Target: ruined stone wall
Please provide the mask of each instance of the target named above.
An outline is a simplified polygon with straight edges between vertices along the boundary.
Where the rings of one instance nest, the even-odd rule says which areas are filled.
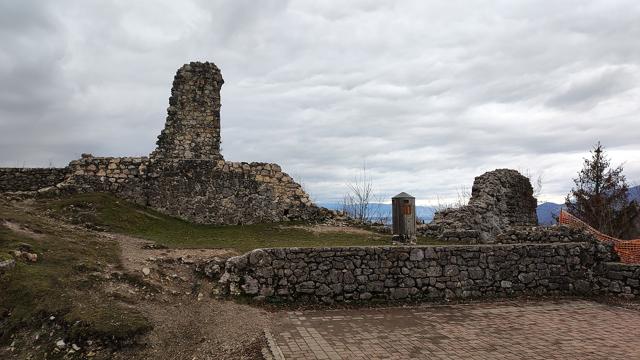
[[[321,219],[331,213],[314,205],[301,187],[276,164],[225,162],[220,152],[220,92],[223,81],[220,71],[213,63],[192,63],[183,66],[177,71],[173,83],[165,127],[158,138],[156,150],[148,157],[97,157],[87,154],[69,164],[69,174],[44,183],[48,186],[57,184],[55,192],[82,192],[105,191],[135,202],[152,207],[164,213],[197,223],[210,224],[243,224],[278,221],[293,219]],[[7,180],[6,190],[15,191],[21,184]],[[28,188],[35,191],[40,187],[36,184]]]
[[[69,165],[71,171],[69,176],[65,181],[57,185],[59,189],[74,192],[109,192],[129,200],[143,205],[147,205],[146,178],[149,161],[148,157],[95,157],[90,154],[83,154],[80,159],[72,161]]]
[[[221,106],[220,93],[221,87],[224,82],[220,71],[216,65],[208,62],[202,63],[192,62],[181,67],[177,72],[174,78],[165,126],[158,138],[156,150],[151,154],[151,158],[158,159],[184,159],[217,160],[222,159],[220,152],[220,112]]]
[[[71,170],[72,180],[79,186],[93,186],[92,191],[116,191],[122,186],[132,179],[140,178],[145,176],[149,160],[147,157],[94,157],[89,154],[84,154],[80,159],[73,161],[68,165]],[[90,185],[92,184],[101,184],[99,185]]]
[[[434,235],[441,239],[454,241],[479,242],[485,243],[494,242],[497,235],[512,227],[533,226],[538,226],[536,212],[537,202],[533,195],[533,190],[529,179],[514,170],[506,169],[498,169],[484,174],[475,178],[472,190],[472,195],[468,205],[455,209],[450,209],[438,212],[434,215],[434,219],[428,227],[429,235]]]
[[[312,219],[322,216],[322,211],[314,205],[301,187],[276,164],[225,162],[220,152],[220,92],[223,80],[219,69],[213,63],[190,63],[179,69],[174,79],[165,128],[158,139],[157,148],[152,154],[146,181],[147,204],[159,211],[198,223],[211,224],[243,224],[280,221],[291,219]]]
[[[302,188],[276,164],[260,163],[249,163],[202,160],[153,161],[145,157],[94,157],[86,153],[82,158],[71,162],[69,166],[72,174],[58,188],[79,192],[110,192],[140,204],[150,206],[161,212],[197,223],[208,224],[245,224],[284,221],[291,219],[312,219],[328,215],[314,205]]]
[[[150,167],[152,175],[161,174],[148,180],[148,202],[150,206],[162,212],[184,218],[197,223],[212,224],[245,224],[283,221],[291,219],[311,219],[322,216],[320,209],[315,206],[300,186],[277,165],[264,163],[245,163],[217,161],[180,160],[182,161],[152,163]],[[181,203],[174,199],[190,199]]]
[[[230,294],[290,301],[320,301],[325,302],[378,299],[390,300],[456,299],[467,298],[498,297],[532,294],[591,294],[597,277],[602,270],[604,262],[611,261],[614,257],[611,247],[597,242],[580,243],[555,243],[539,244],[394,247],[304,248],[259,249],[227,260],[220,282]]]
[[[0,168],[0,192],[13,191],[36,191],[43,188],[54,186],[63,181],[70,171],[68,168]]]

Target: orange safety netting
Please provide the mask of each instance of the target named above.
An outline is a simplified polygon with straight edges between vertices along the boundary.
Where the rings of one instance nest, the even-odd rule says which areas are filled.
[[[628,240],[624,240],[615,238],[602,233],[592,227],[583,221],[572,215],[565,210],[561,210],[559,217],[559,223],[565,225],[586,230],[599,240],[605,242],[613,243],[614,249],[619,256],[622,262],[627,263],[640,263],[640,239]]]

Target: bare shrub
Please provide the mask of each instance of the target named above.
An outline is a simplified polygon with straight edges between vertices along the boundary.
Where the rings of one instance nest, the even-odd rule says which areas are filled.
[[[342,210],[353,219],[363,223],[370,223],[373,219],[382,218],[382,210],[380,204],[382,200],[380,196],[375,196],[373,181],[367,171],[366,164],[364,164],[352,181],[346,184],[347,192],[344,196],[342,202]]]

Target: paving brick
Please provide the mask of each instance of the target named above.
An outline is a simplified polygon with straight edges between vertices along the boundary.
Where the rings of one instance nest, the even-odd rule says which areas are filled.
[[[580,300],[563,300],[539,302],[509,302],[457,305],[432,305],[415,307],[295,312],[288,312],[276,332],[276,341],[286,359],[450,359],[640,359],[640,347],[632,340],[640,336],[640,311]]]

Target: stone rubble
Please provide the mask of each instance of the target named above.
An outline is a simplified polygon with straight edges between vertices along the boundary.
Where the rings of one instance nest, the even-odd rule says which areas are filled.
[[[13,259],[6,259],[8,260],[4,260],[0,261],[0,274],[7,272],[15,268],[16,264],[15,260]]]
[[[433,221],[418,230],[421,235],[431,236],[446,241],[469,243],[488,243],[495,242],[496,236],[514,227],[530,227],[538,225],[536,212],[537,202],[533,194],[533,189],[528,178],[511,169],[496,169],[475,178],[470,199],[468,205],[436,212]]]

